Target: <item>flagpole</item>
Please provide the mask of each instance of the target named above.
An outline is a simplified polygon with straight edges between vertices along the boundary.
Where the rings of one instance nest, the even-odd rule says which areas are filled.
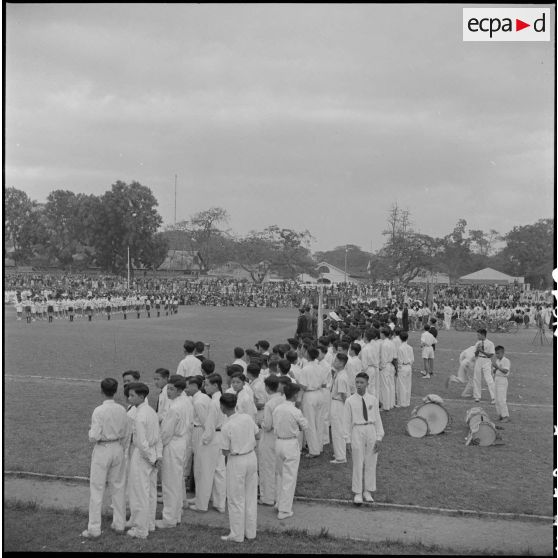
[[[345,283],[347,283],[347,246],[346,244],[345,251],[345,268],[344,272],[345,276]]]

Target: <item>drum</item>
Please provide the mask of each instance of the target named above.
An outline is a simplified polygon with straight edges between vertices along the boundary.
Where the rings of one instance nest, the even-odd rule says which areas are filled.
[[[466,438],[470,444],[473,440],[481,446],[489,446],[495,443],[497,436],[495,425],[489,418],[488,414],[481,407],[473,407],[467,411],[466,418],[466,422],[470,429],[470,435]]]
[[[412,437],[417,438],[421,438],[427,435],[429,431],[428,423],[424,417],[418,416],[413,416],[408,422],[406,428],[408,434]]]
[[[448,425],[449,419],[449,414],[443,406],[437,403],[428,402],[419,406],[416,411],[417,416],[424,418],[427,422],[429,430],[429,433],[434,435],[442,433]]]

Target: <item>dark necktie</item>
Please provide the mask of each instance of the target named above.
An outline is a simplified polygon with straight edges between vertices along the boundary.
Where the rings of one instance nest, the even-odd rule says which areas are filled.
[[[364,397],[362,397],[362,403],[363,417],[366,422],[368,421],[368,416],[367,409]]]

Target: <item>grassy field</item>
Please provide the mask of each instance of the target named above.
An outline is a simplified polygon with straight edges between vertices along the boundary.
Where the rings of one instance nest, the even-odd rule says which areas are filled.
[[[246,554],[284,553],[286,548],[290,554],[333,554],[402,555],[464,555],[448,549],[420,544],[409,545],[393,541],[374,543],[334,538],[325,533],[321,535],[311,535],[297,530],[285,530],[280,533],[274,532],[258,531],[256,540],[239,544],[222,542],[219,536],[226,534],[226,530],[202,526],[182,526],[175,529],[154,532],[144,541],[117,534],[109,530],[110,518],[103,517],[103,536],[94,540],[85,540],[79,536],[87,522],[86,514],[79,511],[66,511],[43,509],[27,504],[8,503],[5,507],[4,526],[5,532],[11,535],[4,540],[4,551],[9,552],[122,552],[131,553],[148,552]]]
[[[100,380],[108,375],[120,379],[124,369],[138,369],[151,387],[153,371],[162,366],[174,371],[181,357],[183,339],[202,340],[211,344],[211,356],[220,372],[231,361],[233,346],[251,347],[258,339],[267,339],[273,344],[283,341],[294,332],[297,310],[244,308],[182,307],[178,315],[167,318],[136,319],[69,323],[65,321],[27,323],[16,321],[12,311],[6,311],[4,329],[5,352],[4,469],[88,476],[91,448],[86,439],[92,409],[100,402],[99,385],[85,380]],[[536,331],[530,330],[490,337],[494,342],[505,346],[512,365],[508,398],[512,420],[501,432],[504,444],[490,447],[465,447],[464,442],[467,430],[464,420],[466,410],[475,405],[471,400],[460,400],[458,388],[444,386],[448,374],[456,372],[459,352],[475,342],[475,333],[440,332],[435,367],[436,374],[430,381],[419,378],[420,362],[415,365],[412,407],[428,392],[442,396],[454,424],[440,436],[412,439],[404,430],[412,409],[396,409],[382,414],[386,434],[379,459],[377,501],[487,511],[552,515],[553,411],[553,346],[531,343]],[[327,446],[321,459],[301,461],[297,491],[300,496],[350,498],[350,465],[329,465],[330,450]],[[493,418],[496,412],[484,390],[482,406]],[[411,333],[410,343],[417,348],[419,334]],[[80,381],[57,380],[53,378],[73,378]],[[29,376],[52,378],[46,380]]]

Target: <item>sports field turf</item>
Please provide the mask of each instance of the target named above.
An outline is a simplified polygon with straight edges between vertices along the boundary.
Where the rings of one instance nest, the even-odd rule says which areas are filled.
[[[155,390],[152,380],[153,372],[157,367],[168,367],[173,373],[182,356],[182,344],[186,338],[210,343],[210,354],[220,373],[231,360],[234,346],[251,347],[258,339],[267,339],[272,344],[282,342],[294,333],[297,309],[181,307],[177,316],[137,320],[133,315],[125,321],[118,317],[109,322],[99,317],[90,323],[79,320],[72,324],[64,320],[28,324],[16,320],[12,308],[7,306],[4,327],[5,420],[4,427],[4,469],[88,476],[91,447],[86,438],[92,409],[101,401],[98,382],[86,382],[112,376],[120,380],[122,370],[139,369],[145,381]],[[531,329],[517,333],[489,336],[495,343],[504,345],[512,364],[508,399],[512,421],[501,432],[504,444],[490,447],[465,447],[464,442],[467,430],[464,420],[466,410],[475,405],[472,400],[459,399],[460,388],[444,386],[447,375],[456,372],[459,352],[475,342],[475,333],[440,332],[435,365],[436,374],[430,381],[419,378],[420,362],[415,363],[412,406],[417,405],[426,393],[436,393],[442,397],[453,422],[445,434],[419,439],[410,438],[404,430],[412,409],[395,409],[382,414],[386,434],[378,462],[377,501],[471,510],[552,515],[553,423],[553,354],[551,345],[531,344],[535,331]],[[350,498],[350,465],[330,465],[331,448],[327,445],[323,456],[315,460],[301,460],[297,490],[299,496]],[[489,401],[488,393],[483,391],[482,407],[494,418],[495,410]],[[418,358],[419,333],[411,333],[410,341]]]

